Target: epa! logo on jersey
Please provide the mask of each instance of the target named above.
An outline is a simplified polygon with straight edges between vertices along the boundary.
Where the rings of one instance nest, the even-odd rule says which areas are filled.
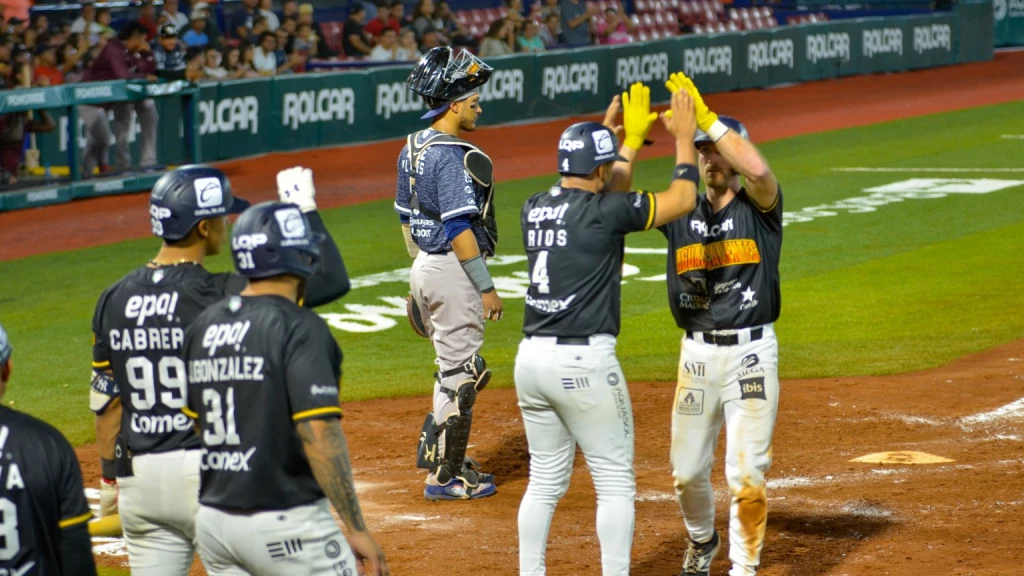
[[[207,349],[210,356],[214,355],[219,347],[224,346],[234,346],[237,351],[240,347],[243,340],[250,326],[250,320],[242,322],[236,322],[228,324],[214,324],[209,326],[203,336],[202,346]]]
[[[199,178],[194,181],[194,188],[196,193],[198,208],[209,208],[218,207],[223,204],[223,192],[219,178],[213,177]]]
[[[276,219],[280,227],[283,237],[287,239],[304,239],[306,236],[306,229],[304,220],[300,211],[298,208],[286,208],[288,209],[279,210],[274,213]]]
[[[125,317],[131,319],[137,319],[137,326],[143,326],[147,318],[158,316],[173,316],[179,298],[179,294],[176,291],[157,295],[133,295],[127,301],[125,309]]]

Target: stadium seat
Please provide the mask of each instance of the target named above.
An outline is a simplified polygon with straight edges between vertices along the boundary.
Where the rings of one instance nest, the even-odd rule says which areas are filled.
[[[728,15],[730,20],[738,20],[740,17],[739,11],[735,8],[729,8],[728,11]]]
[[[736,21],[730,20],[726,25],[726,27],[727,31],[732,32],[736,32],[741,30],[741,28],[737,23]]]
[[[653,18],[650,13],[645,13],[640,15],[640,29],[647,31],[650,31],[654,27]]]
[[[697,23],[692,26],[693,32],[695,34],[702,34],[705,32],[704,28],[704,24]]]
[[[678,14],[681,23],[688,25],[693,24],[696,20],[693,10],[692,3],[684,1],[680,3]]]
[[[664,12],[655,12],[653,15],[653,20],[655,28],[663,28],[667,21]]]
[[[643,30],[638,29],[636,35],[637,40],[641,42],[645,42],[651,39],[647,32]]]
[[[766,22],[766,28],[774,28],[778,26],[778,22],[775,18],[770,16],[765,22]]]
[[[629,16],[629,17],[632,21],[635,28],[639,28],[640,26],[640,22],[639,18],[637,14],[634,14]]]
[[[759,12],[762,19],[766,20],[772,16],[772,11],[770,7],[766,6],[761,6]]]

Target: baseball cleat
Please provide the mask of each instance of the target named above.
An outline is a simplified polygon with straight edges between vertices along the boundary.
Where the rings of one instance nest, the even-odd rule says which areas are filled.
[[[463,469],[465,474],[466,470],[473,472],[476,476],[477,483],[495,484],[495,479],[493,474],[483,472],[479,463],[474,459],[472,457],[466,456],[464,460]]]
[[[691,538],[685,557],[682,570],[679,576],[709,576],[712,561],[719,551],[721,542],[719,535],[716,530],[711,540],[705,543],[701,544],[694,542]]]
[[[432,483],[428,483],[424,490],[424,498],[429,501],[468,500],[485,498],[496,494],[496,488],[493,484],[485,483],[480,483],[474,488],[467,488],[463,481],[454,479],[444,485],[440,485]]]

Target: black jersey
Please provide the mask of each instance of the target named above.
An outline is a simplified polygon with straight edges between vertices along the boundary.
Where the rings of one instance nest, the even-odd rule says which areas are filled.
[[[706,195],[698,195],[696,209],[688,216],[669,223],[659,228],[669,241],[667,276],[670,307],[678,326],[689,331],[702,331],[746,328],[774,322],[779,317],[781,306],[779,266],[782,237],[782,193],[780,187],[775,205],[762,212],[742,188],[730,203],[715,214]]]
[[[648,230],[653,224],[655,209],[655,195],[645,192],[596,194],[578,189],[556,188],[534,195],[526,201],[521,214],[523,241],[528,256],[530,282],[526,296],[526,308],[523,332],[528,335],[584,337],[596,334],[618,335],[620,328],[621,272],[623,260],[625,235],[630,232]]]
[[[25,414],[0,406],[0,574],[16,574],[30,576],[59,576],[66,573],[61,554],[61,530],[83,526],[92,516],[84,494],[82,475],[75,453],[68,441],[52,426]],[[72,573],[94,573],[94,569],[78,571]]]
[[[188,368],[188,409],[197,421],[202,440],[200,503],[226,510],[278,510],[308,504],[325,496],[313,475],[294,424],[307,419],[340,417],[339,394],[342,354],[326,323],[314,313],[278,296],[236,296],[218,303],[202,314],[187,330],[183,357]]]
[[[193,429],[193,421],[180,411],[185,406],[186,392],[185,363],[180,359],[186,328],[203,310],[228,295],[237,294],[248,284],[246,278],[233,274],[212,274],[196,263],[157,268],[140,267],[106,290],[100,298],[93,321],[93,369],[110,369],[122,403],[121,433],[134,455],[200,447],[200,442]],[[112,391],[97,391],[112,397]],[[102,386],[104,382],[97,380],[94,385]]]

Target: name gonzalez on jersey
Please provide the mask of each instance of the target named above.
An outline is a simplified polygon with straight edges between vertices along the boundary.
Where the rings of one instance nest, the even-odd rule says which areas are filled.
[[[263,369],[265,362],[264,357],[243,355],[191,360],[188,371],[189,383],[225,382],[236,381],[264,381]],[[242,343],[251,325],[249,320],[237,322],[211,325],[205,331],[201,345],[208,350],[208,355],[213,356],[220,347],[234,348],[236,352],[242,350]]]

